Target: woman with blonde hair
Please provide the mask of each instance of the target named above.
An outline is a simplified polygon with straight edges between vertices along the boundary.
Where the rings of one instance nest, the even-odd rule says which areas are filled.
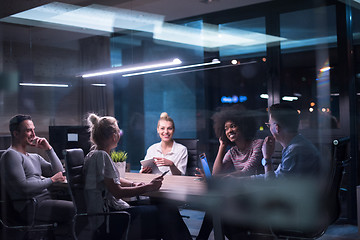
[[[156,191],[161,187],[163,179],[161,176],[155,178],[149,183],[134,183],[120,177],[116,167],[110,156],[110,151],[116,147],[121,137],[121,131],[115,118],[108,116],[100,117],[95,114],[90,114],[87,119],[91,135],[90,139],[93,145],[92,149],[85,158],[84,168],[85,178],[85,195],[87,202],[87,209],[89,213],[98,213],[111,211],[122,210],[129,212],[131,216],[131,220],[129,234],[129,239],[157,238],[168,239],[174,239],[173,234],[178,234],[183,239],[187,238],[165,225],[170,220],[163,220],[166,216],[172,219],[182,219],[178,212],[164,210],[162,206],[158,205],[147,205],[131,206],[120,198],[137,196],[147,192]],[[108,223],[104,217],[97,217],[91,221],[93,229],[98,229],[95,237],[106,237],[110,239],[121,238],[121,222],[117,219],[110,219],[117,216],[112,214]]]
[[[187,148],[184,146],[174,141],[173,137],[175,130],[175,126],[174,121],[166,112],[162,112],[160,116],[157,126],[157,132],[161,140],[161,141],[150,146],[147,151],[146,155],[144,159],[154,159],[154,162],[162,173],[170,169],[169,174],[176,175],[185,175],[187,163],[188,155]],[[144,167],[139,171],[142,173],[152,173],[152,169],[149,167]]]

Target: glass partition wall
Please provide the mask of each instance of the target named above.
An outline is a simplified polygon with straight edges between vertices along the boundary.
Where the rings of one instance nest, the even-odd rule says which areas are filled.
[[[355,187],[359,182],[359,169],[357,161],[358,114],[359,84],[359,5],[353,1],[348,5],[340,1],[250,1],[248,5],[227,5],[226,1],[201,1],[184,3],[181,8],[164,4],[164,8],[160,8],[157,2],[138,4],[126,2],[115,5],[109,2],[94,4],[77,1],[72,4],[49,1],[44,5],[11,7],[1,12],[0,21],[0,134],[8,135],[8,121],[13,114],[22,113],[33,115],[38,135],[48,136],[48,126],[73,126],[84,125],[87,112],[116,116],[124,133],[118,148],[128,152],[131,169],[135,171],[140,169],[139,161],[144,159],[147,147],[160,140],[155,129],[161,112],[166,112],[174,119],[176,126],[175,138],[199,138],[199,151],[207,152],[211,164],[215,159],[218,141],[212,127],[211,115],[220,107],[238,104],[258,112],[259,136],[269,135],[264,123],[267,119],[267,107],[273,103],[288,102],[301,112],[301,132],[311,139],[317,146],[331,142],[334,138],[352,136],[352,167],[347,169],[346,198],[348,202],[347,218],[355,220]],[[119,73],[89,77],[82,75],[116,68]]]

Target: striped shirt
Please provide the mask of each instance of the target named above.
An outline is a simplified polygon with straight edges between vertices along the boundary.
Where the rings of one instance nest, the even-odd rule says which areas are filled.
[[[240,171],[242,176],[247,176],[255,174],[257,170],[261,163],[262,155],[262,149],[263,139],[255,139],[248,148],[244,151],[240,151],[238,147],[234,146],[228,150],[223,159],[223,168],[224,172],[228,172],[232,170]]]

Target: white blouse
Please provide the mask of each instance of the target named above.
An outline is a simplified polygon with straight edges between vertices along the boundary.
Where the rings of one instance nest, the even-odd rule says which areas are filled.
[[[161,142],[151,145],[148,149],[146,155],[144,159],[151,159],[155,157],[160,157],[165,158],[173,162],[174,162],[175,166],[179,169],[183,176],[184,175],[185,175],[188,157],[188,155],[187,148],[181,144],[177,143],[174,140],[173,145],[171,150],[169,153],[165,154],[162,153],[161,144]],[[169,166],[161,166],[157,168],[162,172],[164,172],[171,169]],[[170,170],[168,174],[172,174]]]

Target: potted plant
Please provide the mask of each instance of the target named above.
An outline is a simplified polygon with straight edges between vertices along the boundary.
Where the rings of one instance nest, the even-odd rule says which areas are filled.
[[[117,168],[121,178],[124,178],[125,176],[126,165],[126,161],[128,157],[128,156],[127,152],[123,151],[112,151],[111,153],[111,157]]]

